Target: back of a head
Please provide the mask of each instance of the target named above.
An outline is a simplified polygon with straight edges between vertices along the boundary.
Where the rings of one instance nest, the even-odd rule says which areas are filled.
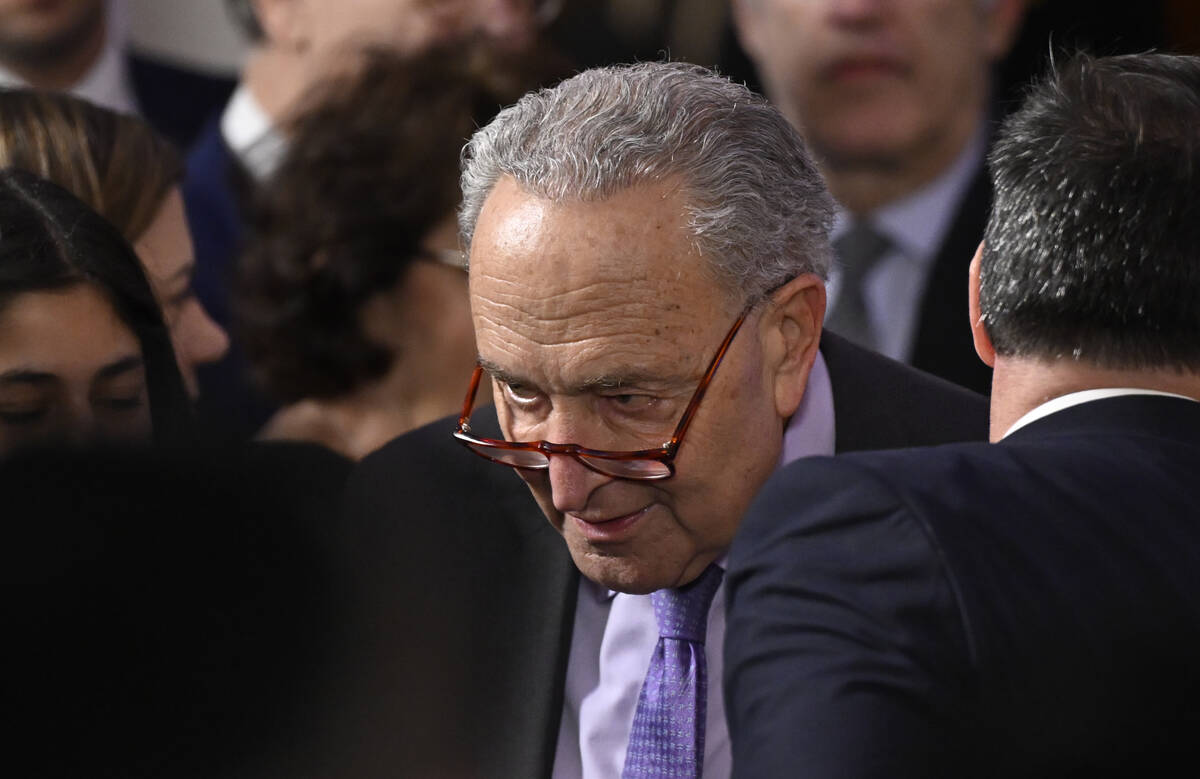
[[[179,153],[144,121],[65,94],[15,89],[0,91],[0,167],[27,170],[62,186],[115,225],[131,244],[140,238],[151,224],[169,190],[180,182],[184,170]]]
[[[995,196],[981,267],[980,303],[986,328],[998,355],[1050,361],[1072,360],[1106,369],[1200,371],[1200,198],[1195,197],[1200,183],[1200,58],[1160,53],[1102,58],[1078,55],[1030,91],[1021,109],[1005,121],[990,159]]]
[[[118,317],[139,341],[146,377],[155,439],[166,444],[188,440],[188,401],[175,360],[173,348],[156,299],[133,250],[113,226],[65,189],[24,170],[0,170],[0,312],[19,295],[32,292],[61,291],[80,284],[91,285],[103,294]]]
[[[548,89],[530,93],[474,135],[464,153],[463,194],[460,228],[468,245],[483,204],[495,183],[507,175],[529,193],[552,200],[601,200],[630,187],[676,178],[684,185],[688,206],[687,223],[712,272],[748,302],[804,272],[826,275],[829,264],[828,228],[832,218],[832,201],[802,139],[777,109],[744,87],[699,66],[662,62],[591,69]]]

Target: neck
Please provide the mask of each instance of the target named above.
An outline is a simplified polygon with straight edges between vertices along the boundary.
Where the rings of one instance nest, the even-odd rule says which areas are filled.
[[[976,112],[966,109],[936,137],[906,149],[900,154],[854,159],[825,154],[821,159],[821,167],[833,196],[843,207],[856,216],[863,216],[915,193],[929,185],[951,168],[970,143],[984,120],[982,106]]]
[[[242,80],[261,107],[272,119],[274,124],[281,124],[295,110],[308,89],[307,68],[301,53],[267,46],[260,48],[251,53],[243,70]]]
[[[1016,421],[1033,409],[1054,398],[1080,391],[1108,388],[1131,388],[1173,393],[1200,400],[1200,372],[1181,372],[1169,369],[1141,370],[1121,370],[1102,368],[1087,364],[1058,360],[1052,361],[1027,358],[997,356],[993,374],[990,426],[990,440],[998,441]]]
[[[24,82],[37,89],[56,91],[66,91],[77,85],[97,62],[103,52],[107,35],[107,23],[102,18],[99,23],[91,25],[84,37],[66,51],[64,56],[42,59],[31,58],[5,62],[4,65]]]

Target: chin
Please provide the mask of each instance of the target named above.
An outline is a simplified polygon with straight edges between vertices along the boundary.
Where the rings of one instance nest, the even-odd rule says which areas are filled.
[[[578,549],[571,545],[570,550],[573,560],[583,576],[605,588],[618,592],[633,594],[645,594],[667,587],[673,586],[675,580],[658,570],[648,570],[636,560],[623,556],[599,553],[590,548]]]

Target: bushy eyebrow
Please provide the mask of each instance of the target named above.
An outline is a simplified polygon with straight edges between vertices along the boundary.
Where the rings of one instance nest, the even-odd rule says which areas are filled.
[[[697,378],[672,375],[653,374],[643,371],[633,370],[622,374],[604,374],[588,378],[571,388],[572,392],[581,393],[599,390],[614,390],[624,388],[677,388],[696,382]],[[479,358],[478,363],[490,377],[504,384],[537,386],[535,382],[508,370],[487,359]]]

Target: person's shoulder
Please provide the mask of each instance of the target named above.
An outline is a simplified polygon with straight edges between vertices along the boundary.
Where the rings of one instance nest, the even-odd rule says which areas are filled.
[[[513,469],[491,463],[467,450],[453,436],[457,417],[449,416],[402,434],[362,460],[355,468],[346,490],[348,509],[354,513],[405,513],[454,519],[482,517],[506,518],[520,531],[546,526],[546,522],[528,490]],[[499,436],[493,407],[477,409],[472,419],[472,427],[484,435]]]
[[[827,331],[822,335],[821,352],[828,368],[833,394],[836,419],[836,446],[838,452],[934,445],[953,442],[986,440],[988,433],[988,400],[984,396],[856,345]]]
[[[128,48],[127,57],[130,78],[140,106],[147,120],[180,147],[185,149],[191,146],[209,118],[218,113],[233,91],[237,80],[229,76],[210,73],[177,64]]]

